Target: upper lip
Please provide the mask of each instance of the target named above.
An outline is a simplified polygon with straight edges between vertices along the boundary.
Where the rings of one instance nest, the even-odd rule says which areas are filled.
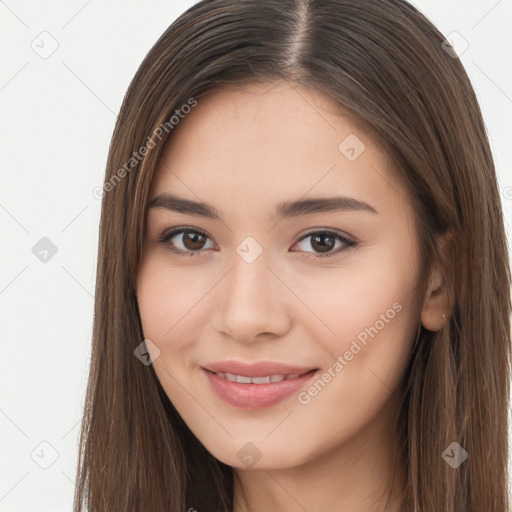
[[[295,366],[268,361],[262,361],[250,364],[247,364],[236,361],[219,361],[204,366],[203,368],[215,372],[221,372],[250,377],[254,377],[276,375],[287,375],[298,374],[300,375],[317,369],[313,367]]]

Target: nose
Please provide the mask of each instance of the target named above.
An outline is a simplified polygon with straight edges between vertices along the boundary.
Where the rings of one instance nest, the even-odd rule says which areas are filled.
[[[278,276],[276,271],[269,268],[265,251],[254,261],[249,264],[236,254],[233,260],[233,266],[223,281],[219,290],[220,295],[217,307],[219,322],[217,326],[218,331],[239,342],[249,343],[258,339],[269,339],[281,337],[290,329],[291,323],[290,307],[292,294]]]

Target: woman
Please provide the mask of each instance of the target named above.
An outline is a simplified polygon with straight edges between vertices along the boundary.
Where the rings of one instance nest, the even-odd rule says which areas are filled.
[[[507,510],[507,442],[510,365],[510,270],[494,165],[477,99],[460,61],[436,28],[414,8],[402,0],[244,0],[204,0],[176,20],[151,49],[129,87],[118,118],[108,158],[101,219],[92,359],[83,423],[75,511],[88,510],[215,511],[324,510],[440,512]]]

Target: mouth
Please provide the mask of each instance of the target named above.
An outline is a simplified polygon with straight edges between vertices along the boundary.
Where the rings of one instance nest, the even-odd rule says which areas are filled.
[[[285,380],[291,380],[296,379],[300,377],[305,374],[316,370],[310,370],[302,373],[284,374],[275,374],[262,376],[258,376],[250,377],[250,376],[234,374],[226,372],[215,372],[207,370],[216,375],[217,377],[225,379],[231,382],[236,382],[240,384],[257,384],[259,385],[273,383],[277,383],[281,382]]]
[[[295,367],[273,363],[265,362],[249,365],[232,362],[226,362],[210,365],[202,368],[212,390],[225,402],[235,407],[253,410],[269,407],[283,401],[301,389],[319,370],[318,368],[304,367]]]

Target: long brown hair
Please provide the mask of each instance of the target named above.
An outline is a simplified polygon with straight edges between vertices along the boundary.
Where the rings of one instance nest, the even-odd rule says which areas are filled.
[[[361,123],[393,161],[397,179],[406,184],[415,207],[425,273],[441,256],[437,243],[442,235],[450,233],[442,266],[449,291],[448,324],[439,332],[430,332],[421,327],[405,372],[400,428],[407,479],[405,510],[419,512],[509,511],[507,479],[510,360],[510,271],[503,219],[493,160],[482,116],[472,87],[460,60],[443,45],[444,36],[416,9],[403,0],[202,0],[187,11],[167,29],[146,56],[129,87],[120,110],[109,151],[102,202],[91,364],[82,424],[74,512],[81,512],[85,504],[90,512],[137,511],[233,510],[233,470],[208,453],[185,425],[158,382],[152,366],[141,364],[133,352],[144,338],[138,310],[135,283],[141,255],[149,188],[160,156],[175,124],[168,121],[178,109],[183,116],[204,95],[223,84],[284,80],[317,90],[329,96]],[[443,460],[443,451],[455,441],[470,455],[456,470]]]

